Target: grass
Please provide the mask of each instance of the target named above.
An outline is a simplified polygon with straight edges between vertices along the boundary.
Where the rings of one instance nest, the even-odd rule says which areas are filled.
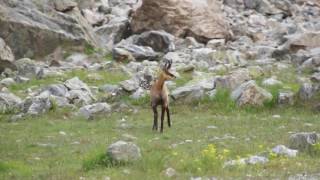
[[[87,121],[74,115],[71,109],[59,109],[51,111],[47,114],[37,117],[31,117],[16,123],[7,123],[8,114],[0,116],[0,131],[5,133],[0,133],[0,179],[78,179],[82,177],[89,179],[102,179],[108,175],[112,179],[139,179],[146,177],[153,179],[166,179],[163,173],[166,168],[171,167],[178,171],[177,179],[187,179],[192,176],[200,176],[226,178],[245,178],[249,176],[255,178],[286,178],[291,175],[302,173],[316,173],[320,165],[319,156],[313,156],[302,153],[296,158],[275,158],[265,165],[248,166],[227,168],[221,167],[224,161],[257,154],[280,144],[287,144],[289,136],[288,132],[315,131],[320,132],[320,126],[318,122],[319,115],[305,109],[297,109],[293,107],[283,108],[276,108],[252,110],[236,108],[231,102],[225,101],[228,91],[219,91],[216,99],[203,101],[194,106],[188,105],[180,105],[173,103],[171,108],[173,123],[172,129],[166,126],[163,134],[151,131],[152,120],[152,113],[148,106],[140,104],[138,113],[114,113],[110,116],[102,116],[94,121]],[[140,146],[143,158],[137,162],[120,166],[113,166],[104,154],[108,145],[120,139],[125,132],[136,137],[135,143]],[[118,126],[122,118],[126,118],[126,123],[130,125],[130,129],[123,129]],[[203,154],[210,144],[214,145],[216,153]],[[224,150],[230,151],[220,160],[219,155],[223,154]],[[282,115],[280,120],[271,117],[276,114]],[[216,129],[208,129],[207,126],[216,126]],[[306,122],[313,126],[305,126]],[[66,135],[59,133],[64,131]]]

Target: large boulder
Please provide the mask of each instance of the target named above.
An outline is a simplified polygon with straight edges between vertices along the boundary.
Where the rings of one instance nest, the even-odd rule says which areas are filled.
[[[234,89],[243,83],[249,80],[251,80],[250,73],[248,69],[241,68],[231,72],[227,75],[221,76],[223,77],[218,77],[216,83],[217,81],[217,86],[221,88],[231,89],[232,90]]]
[[[44,92],[39,95],[34,97],[30,97],[26,98],[22,104],[22,111],[27,114],[32,115],[38,115],[46,112],[50,110],[51,109],[53,104],[52,103],[50,97],[50,93],[48,92]]]
[[[74,8],[67,14],[56,11],[55,8],[59,8],[58,11],[65,11],[64,7],[55,7],[52,2],[49,2],[45,0],[36,0],[38,1],[30,0],[19,1],[13,0],[0,0],[0,25],[1,29],[0,34],[11,48],[17,59],[24,57],[30,57],[39,58],[47,55],[53,52],[56,48],[60,46],[77,47],[81,46],[82,47],[88,44],[92,45],[96,47],[100,47],[98,39],[93,32],[92,28],[81,14],[78,8]]]
[[[269,101],[271,101],[273,97],[271,93],[260,87],[254,82],[256,81],[250,81],[245,83],[244,83],[232,92],[231,97],[231,98],[237,102],[237,105],[242,106],[247,105],[258,106],[262,106],[264,102]]]
[[[134,143],[122,141],[119,141],[115,143],[110,145],[107,149],[107,154],[113,161],[120,162],[129,162],[137,160],[141,158],[141,155],[140,148],[136,145]]]
[[[15,58],[10,47],[6,44],[4,40],[0,37],[0,73],[3,72],[6,68],[15,69],[16,69],[13,63],[13,62]]]
[[[79,115],[89,120],[89,119],[93,119],[96,116],[100,114],[107,113],[111,112],[111,106],[106,103],[95,103],[97,104],[87,105],[79,109]]]
[[[22,101],[21,100],[20,98],[11,93],[7,92],[0,92],[0,113],[3,113],[17,109]]]
[[[142,4],[133,14],[131,25],[133,32],[138,33],[149,30],[164,30],[176,36],[181,37],[191,36],[202,42],[206,42],[211,39],[224,38],[230,38],[230,29],[227,21],[223,14],[217,1],[213,0],[209,1],[205,0],[161,0],[163,1],[155,0],[143,0]]]

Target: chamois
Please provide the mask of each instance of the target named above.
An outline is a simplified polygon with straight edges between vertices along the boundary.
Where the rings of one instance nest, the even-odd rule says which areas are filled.
[[[157,108],[160,104],[162,109],[161,114],[161,124],[160,131],[162,134],[163,130],[163,125],[165,113],[166,111],[167,113],[168,126],[171,127],[170,113],[169,108],[169,92],[165,84],[165,81],[174,79],[176,77],[171,73],[169,71],[170,67],[171,69],[172,61],[168,60],[161,69],[161,71],[158,77],[158,78],[151,87],[150,91],[151,103],[152,111],[153,109],[154,119],[153,127],[152,129],[157,131],[158,129],[158,113]]]

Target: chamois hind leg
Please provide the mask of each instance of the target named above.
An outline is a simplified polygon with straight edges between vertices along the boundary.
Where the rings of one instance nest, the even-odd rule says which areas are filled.
[[[164,119],[165,113],[165,108],[166,107],[162,106],[161,117],[161,124],[160,131],[162,134],[163,130]]]
[[[158,115],[157,106],[153,105],[152,107],[154,115],[154,119],[153,128],[151,129],[155,130],[158,130]]]
[[[171,127],[171,125],[170,112],[169,107],[166,107],[167,117],[168,126]]]

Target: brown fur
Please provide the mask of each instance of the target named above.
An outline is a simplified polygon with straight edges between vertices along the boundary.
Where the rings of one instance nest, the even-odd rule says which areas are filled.
[[[171,127],[170,113],[169,108],[169,92],[165,84],[165,81],[170,80],[175,78],[175,76],[169,72],[172,62],[168,60],[164,66],[158,78],[152,86],[150,90],[151,104],[151,106],[153,110],[154,117],[153,130],[158,130],[158,114],[157,107],[160,105],[162,109],[161,114],[161,121],[160,132],[163,132],[163,125],[165,113],[166,111],[167,113],[168,126]]]

